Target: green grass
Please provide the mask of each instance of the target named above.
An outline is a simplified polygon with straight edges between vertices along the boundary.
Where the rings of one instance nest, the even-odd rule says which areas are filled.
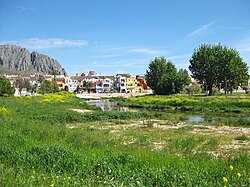
[[[240,95],[218,96],[209,96],[211,97],[201,96],[158,96],[151,95],[149,96],[145,96],[135,97],[125,100],[119,99],[119,103],[125,106],[144,108],[157,109],[176,109],[186,111],[199,111],[232,112],[238,113],[243,112],[249,112],[250,104],[250,95]]]
[[[227,177],[231,185],[246,186],[250,185],[249,176],[250,157],[247,151],[238,152],[233,150],[220,157],[216,157],[209,153],[213,151],[220,151],[220,145],[234,140],[249,141],[249,137],[243,135],[221,136],[216,136],[204,134],[193,134],[194,126],[185,126],[176,129],[172,128],[168,129],[185,118],[181,114],[173,115],[158,111],[149,111],[122,113],[118,112],[104,112],[87,105],[84,101],[68,93],[59,93],[45,96],[33,97],[10,97],[0,98],[0,186],[224,186],[223,177]],[[92,112],[82,114],[69,110],[73,108],[93,110]],[[160,127],[166,127],[162,129],[154,127],[154,123],[158,123]],[[235,166],[233,171],[229,170],[229,165]],[[140,122],[141,125],[130,126]],[[242,177],[236,176],[239,171]]]

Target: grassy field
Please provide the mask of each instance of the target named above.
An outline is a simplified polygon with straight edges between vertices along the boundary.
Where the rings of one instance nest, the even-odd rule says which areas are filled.
[[[179,114],[168,114],[164,111],[152,110],[144,110],[136,112],[104,112],[88,105],[81,99],[75,97],[71,94],[62,92],[58,94],[34,97],[12,97],[0,98],[0,186],[129,186],[246,186],[250,186],[249,127],[244,121],[239,125],[237,120],[227,124],[222,121],[218,124],[203,123],[193,124],[182,121],[183,116]],[[178,97],[173,101],[175,97],[171,97],[171,102],[165,97],[146,96],[146,97],[131,98],[128,102],[130,104],[135,103],[143,107],[163,108],[174,107],[190,107],[202,109],[194,104],[201,102],[205,110],[212,110],[212,105],[217,107],[213,108],[222,112],[221,105],[223,105],[225,111],[240,114],[247,116],[250,108],[248,96],[236,97],[232,100],[222,97],[207,98],[189,97]],[[170,104],[166,107],[166,103],[177,103],[176,105]],[[180,105],[182,99],[186,104]],[[82,112],[74,112],[75,108]],[[217,100],[221,104],[216,104]]]
[[[233,112],[237,113],[244,112],[249,112],[250,104],[250,95],[240,95],[218,96],[209,96],[211,97],[197,95],[197,96],[155,96],[151,95],[149,96],[133,97],[127,100],[121,99],[120,102],[122,105],[141,108],[160,109],[173,109],[185,111],[210,111],[221,112]]]

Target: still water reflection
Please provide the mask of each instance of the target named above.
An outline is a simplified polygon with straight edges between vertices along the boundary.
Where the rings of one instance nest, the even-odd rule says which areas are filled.
[[[117,102],[105,100],[89,100],[87,101],[86,101],[89,105],[98,107],[104,111],[111,111],[128,112],[136,112],[139,110],[132,109],[127,107],[119,106],[117,103]],[[193,123],[205,122],[216,122],[216,120],[215,118],[211,118],[205,117],[201,115],[193,114],[187,115],[189,114],[185,113],[186,119],[186,121]],[[173,113],[173,111],[169,112],[172,113]],[[180,113],[182,112],[177,112]]]
[[[103,110],[104,111],[115,111],[126,112],[130,111],[128,107],[119,106],[116,102],[103,100],[88,100],[90,101],[86,101],[89,105],[98,107],[99,108]]]

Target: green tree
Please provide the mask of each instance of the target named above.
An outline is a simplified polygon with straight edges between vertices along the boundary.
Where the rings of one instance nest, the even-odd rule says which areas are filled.
[[[185,89],[186,93],[190,95],[197,94],[201,93],[202,91],[201,86],[197,83],[192,83],[192,84],[185,87]]]
[[[44,80],[41,84],[39,89],[39,93],[44,94],[52,93],[52,85],[50,81],[46,80]]]
[[[219,85],[216,86],[224,89],[226,95],[229,90],[232,93],[233,90],[238,88],[238,86],[245,87],[249,78],[247,65],[240,56],[238,51],[234,49],[223,47],[223,51],[222,51],[220,56],[220,60],[222,63],[220,70],[219,79]]]
[[[47,94],[52,93],[59,92],[59,89],[57,84],[56,81],[52,81],[44,80],[41,84],[40,86],[39,93],[43,94]]]
[[[55,80],[52,80],[51,84],[52,86],[52,93],[59,92],[60,91],[57,83]]]
[[[197,49],[195,49],[193,54],[190,60],[190,64],[189,69],[191,71],[193,78],[197,79],[201,83],[202,83],[205,89],[209,91],[209,95],[213,95],[213,86],[215,86],[219,89],[224,88],[226,94],[229,87],[231,91],[240,85],[246,84],[248,77],[247,73],[248,69],[247,64],[243,61],[238,52],[234,49],[229,48],[224,46],[224,47],[219,44],[217,45],[203,44]]]
[[[92,82],[87,82],[86,84],[86,88],[89,93],[91,92],[91,88],[92,90],[94,85]]]
[[[3,96],[7,94],[8,95],[13,95],[15,91],[14,87],[12,87],[9,81],[4,77],[0,76],[0,96]]]
[[[189,85],[191,82],[191,77],[189,75],[187,70],[185,69],[180,69],[178,72],[179,79],[179,83],[182,84],[182,88],[184,88],[184,87]]]
[[[32,91],[32,87],[28,79],[25,79],[24,82],[25,83],[25,87],[27,90],[28,91]]]
[[[38,82],[41,84],[45,79],[43,76],[39,76],[38,78]]]
[[[148,69],[150,70],[146,70],[146,72],[145,76],[148,86],[153,90],[155,94],[163,95],[167,95],[177,93],[181,91],[182,89],[182,83],[180,83],[179,77],[175,65],[170,61],[166,61],[165,57],[159,57],[161,58],[156,58],[152,61],[150,63]]]

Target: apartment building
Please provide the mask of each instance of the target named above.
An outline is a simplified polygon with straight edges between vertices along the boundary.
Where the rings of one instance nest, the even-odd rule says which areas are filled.
[[[115,84],[117,92],[123,93],[127,93],[126,80],[128,78],[132,76],[129,74],[117,74],[116,77],[116,86]]]
[[[79,79],[77,77],[73,76],[71,77],[65,77],[65,90],[71,92],[75,92],[77,90],[78,86],[78,81]]]

